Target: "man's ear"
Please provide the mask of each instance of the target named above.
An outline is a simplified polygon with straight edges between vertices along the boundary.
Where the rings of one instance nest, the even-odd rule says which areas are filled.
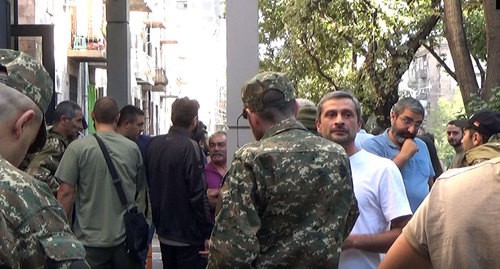
[[[477,131],[475,131],[472,137],[472,141],[474,146],[478,146],[483,144],[482,137]]]
[[[117,126],[120,116],[120,113],[118,113],[114,120],[114,125]]]
[[[396,121],[397,116],[395,112],[393,111],[391,111],[390,114],[390,118],[391,124],[394,124],[395,119]]]
[[[15,122],[13,131],[15,135],[16,139],[19,139],[23,133],[24,129],[29,123],[31,121],[35,118],[35,111],[33,110],[27,110],[19,116]]]

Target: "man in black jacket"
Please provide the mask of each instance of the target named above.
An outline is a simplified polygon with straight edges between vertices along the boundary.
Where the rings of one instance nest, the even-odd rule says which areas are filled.
[[[147,170],[151,185],[150,189],[153,218],[153,222],[156,227],[159,238],[163,264],[163,268],[205,268],[207,260],[198,252],[204,250],[212,229],[208,201],[206,195],[206,183],[204,179],[204,169],[198,144],[191,138],[198,124],[198,113],[199,105],[197,101],[184,97],[175,101],[172,105],[171,118],[173,125],[167,134],[154,137],[149,144],[146,151],[146,160]]]

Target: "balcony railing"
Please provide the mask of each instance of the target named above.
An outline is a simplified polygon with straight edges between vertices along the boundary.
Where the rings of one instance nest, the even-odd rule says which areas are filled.
[[[166,91],[166,87],[168,84],[168,78],[167,78],[165,70],[162,68],[157,67],[155,70],[154,85],[151,90],[153,91],[162,92]]]
[[[106,43],[105,39],[89,37],[81,36],[78,35],[73,37],[72,47],[68,51],[68,57],[78,62],[106,62]]]
[[[154,84],[155,71],[153,58],[146,53],[142,50],[138,49],[131,49],[131,60],[134,74],[136,78],[137,84],[142,85],[149,85],[153,86]]]

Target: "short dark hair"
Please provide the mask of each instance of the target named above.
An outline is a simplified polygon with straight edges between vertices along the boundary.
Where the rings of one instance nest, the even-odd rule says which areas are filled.
[[[343,91],[334,91],[328,93],[323,96],[318,104],[316,119],[320,119],[322,112],[322,107],[325,102],[332,99],[341,99],[345,98],[350,99],[352,100],[355,106],[355,111],[358,119],[358,123],[362,121],[361,114],[361,105],[359,101],[351,93]]]
[[[284,94],[277,90],[268,90],[264,95],[262,99],[262,104],[273,104],[271,105],[267,105],[260,111],[254,111],[262,120],[274,123],[280,122],[284,119],[294,116],[296,100],[293,99],[288,102],[284,101]]]
[[[194,134],[193,139],[198,142],[204,140],[208,134],[207,130],[207,126],[201,121],[198,121],[197,129],[196,130]]]
[[[111,97],[107,96],[105,97],[99,98],[96,102],[94,106],[93,112],[95,121],[105,124],[113,124],[115,120],[119,113],[119,107],[117,101]]]
[[[60,121],[61,117],[65,116],[71,119],[75,117],[75,111],[80,110],[81,112],[82,108],[75,102],[70,100],[65,100],[67,101],[63,101],[56,106],[54,113],[54,124]]]
[[[199,104],[196,99],[190,99],[187,97],[182,97],[184,98],[179,98],[175,100],[172,104],[171,120],[174,126],[177,126],[187,128],[189,127],[193,119],[198,116]]]
[[[472,138],[474,134],[474,133],[478,133],[479,136],[481,136],[482,141],[482,145],[483,144],[487,143],[489,139],[491,136],[492,135],[488,136],[483,134],[476,130],[477,129],[471,128],[463,128],[469,130],[469,137]]]
[[[117,126],[121,126],[127,122],[131,122],[131,123],[135,122],[137,116],[143,116],[144,112],[139,108],[135,106],[131,105],[125,105],[120,111],[120,116],[118,121]]]

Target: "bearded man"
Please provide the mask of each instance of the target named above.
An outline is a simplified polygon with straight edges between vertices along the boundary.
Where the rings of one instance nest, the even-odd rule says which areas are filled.
[[[414,213],[418,207],[427,195],[434,181],[435,174],[427,147],[424,141],[416,137],[418,131],[422,124],[425,113],[425,109],[418,100],[410,97],[406,97],[399,100],[393,107],[391,113],[391,127],[381,134],[364,142],[362,148],[377,155],[390,159],[397,165],[401,172],[412,212]]]

